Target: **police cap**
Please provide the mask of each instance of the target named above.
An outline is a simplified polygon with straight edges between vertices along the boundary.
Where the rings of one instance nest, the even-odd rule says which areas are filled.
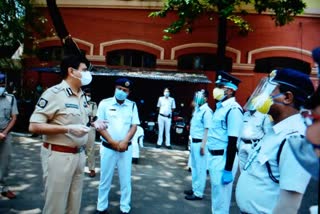
[[[225,87],[233,89],[235,92],[238,88],[238,86],[241,81],[237,78],[231,75],[230,74],[223,71],[217,71],[216,82],[214,82],[218,85],[224,85]]]
[[[121,86],[126,88],[131,89],[132,87],[132,81],[128,80],[130,79],[124,78],[120,78],[115,81],[115,85]]]
[[[288,68],[284,68],[284,69],[275,70],[270,73],[271,81],[277,83],[281,85],[284,85],[288,87],[297,93],[298,97],[297,98],[303,101],[304,101],[310,96],[314,93],[314,88],[313,84],[308,75],[300,71]]]

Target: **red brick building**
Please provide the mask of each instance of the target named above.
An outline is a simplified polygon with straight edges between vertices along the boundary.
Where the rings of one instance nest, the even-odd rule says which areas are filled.
[[[81,50],[85,51],[87,57],[93,64],[118,69],[104,72],[95,72],[94,80],[92,84],[96,100],[113,95],[113,81],[116,76],[129,74],[133,78],[136,86],[132,94],[132,99],[137,101],[143,99],[148,107],[155,107],[157,98],[161,95],[164,87],[169,86],[178,104],[182,103],[186,106],[191,102],[194,91],[200,88],[206,88],[211,92],[215,84],[195,83],[196,76],[186,78],[171,75],[175,73],[200,73],[199,82],[206,82],[206,78],[214,82],[215,78],[214,65],[215,54],[217,47],[217,22],[206,17],[196,21],[192,34],[181,33],[175,36],[169,41],[162,40],[163,31],[174,19],[174,14],[170,14],[167,18],[148,18],[149,12],[161,9],[162,1],[144,1],[134,0],[130,1],[76,0],[65,0],[57,2],[67,28]],[[228,40],[226,56],[231,60],[232,74],[243,80],[236,95],[239,102],[243,104],[261,78],[274,67],[285,67],[289,65],[309,73],[315,77],[316,69],[311,57],[311,50],[315,47],[320,46],[320,3],[316,0],[308,0],[308,7],[303,15],[296,17],[295,21],[283,27],[276,27],[273,21],[268,14],[258,15],[252,11],[246,18],[254,30],[244,37],[239,35],[236,28],[232,27],[228,28]],[[33,67],[46,67],[52,64],[61,54],[59,37],[53,37],[37,40],[35,44],[40,51],[38,64],[32,64]],[[32,88],[39,80],[39,76],[31,76],[26,73],[29,79],[28,83]],[[44,1],[36,1],[39,7],[47,17],[48,12]],[[57,80],[42,77],[41,81],[48,85],[52,84]],[[53,27],[49,18],[48,30]],[[212,99],[209,103],[213,105]]]

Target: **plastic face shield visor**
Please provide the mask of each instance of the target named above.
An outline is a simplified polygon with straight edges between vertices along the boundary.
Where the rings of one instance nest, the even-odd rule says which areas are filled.
[[[273,103],[272,97],[271,95],[278,85],[279,84],[273,81],[273,77],[264,77],[257,86],[252,94],[249,98],[247,102],[244,107],[244,110],[249,111],[257,110],[263,114],[267,114],[270,108]]]

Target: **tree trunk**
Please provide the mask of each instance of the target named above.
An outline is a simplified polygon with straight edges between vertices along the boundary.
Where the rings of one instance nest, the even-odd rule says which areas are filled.
[[[218,23],[219,21],[218,28],[218,39],[217,43],[218,47],[217,48],[217,70],[222,70],[227,71],[226,69],[227,67],[225,57],[227,41],[227,21],[226,17],[222,16],[219,16]]]

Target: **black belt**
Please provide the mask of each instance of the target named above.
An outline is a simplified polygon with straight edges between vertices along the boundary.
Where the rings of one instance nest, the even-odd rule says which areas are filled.
[[[202,141],[202,139],[200,139],[192,138],[192,142],[195,143],[203,142]]]
[[[171,115],[165,115],[160,113],[158,114],[164,117],[171,118]]]
[[[254,139],[250,140],[240,139],[246,144],[252,144],[252,142],[256,142],[260,140],[258,139]]]
[[[104,141],[102,141],[102,145],[107,148],[112,150],[117,151],[116,149],[112,148],[112,146],[108,143]],[[131,146],[132,143],[130,142],[128,142],[128,147]]]
[[[224,150],[223,149],[217,150],[209,150],[208,148],[208,150],[212,156],[222,156],[224,154]]]

